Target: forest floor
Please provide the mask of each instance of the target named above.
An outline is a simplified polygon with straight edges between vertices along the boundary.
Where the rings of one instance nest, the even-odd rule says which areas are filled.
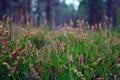
[[[11,28],[6,24],[2,25],[1,23],[0,30],[0,80],[120,80],[120,28],[116,29],[117,30],[107,29],[102,30],[104,29],[95,30],[93,29],[89,30],[84,28],[84,26],[79,26],[78,28],[74,28],[67,26],[59,29],[53,30],[46,28],[46,29],[41,27],[36,29],[37,28],[25,27],[27,28],[15,27],[11,27]]]

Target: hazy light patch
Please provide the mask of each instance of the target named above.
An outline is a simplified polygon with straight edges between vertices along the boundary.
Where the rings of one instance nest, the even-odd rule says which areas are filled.
[[[66,4],[68,4],[68,5],[73,3],[73,0],[65,0]]]
[[[68,5],[72,4],[77,11],[79,4],[79,2],[81,0],[77,1],[79,0],[65,0],[65,3]]]

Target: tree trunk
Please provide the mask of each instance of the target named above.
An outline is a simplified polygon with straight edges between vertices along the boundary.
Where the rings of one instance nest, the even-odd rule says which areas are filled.
[[[106,3],[106,12],[107,16],[109,19],[110,22],[110,17],[112,17],[112,0],[107,0]]]
[[[24,0],[20,6],[21,6],[21,16],[22,24],[25,25],[26,23],[26,6]]]
[[[55,4],[54,2],[54,9],[55,19],[55,23],[57,26],[60,25],[60,5],[59,1],[56,1],[54,0]]]
[[[95,26],[95,24],[99,24],[101,22],[102,18],[102,1],[100,0],[89,0],[89,22],[90,26]],[[98,27],[97,26],[97,28],[98,28]]]
[[[47,24],[50,25],[51,21],[51,15],[50,10],[51,12],[50,0],[47,0],[46,4],[47,2],[46,11]]]
[[[3,15],[7,14],[8,16],[9,10],[9,1],[7,0],[0,0],[0,19],[2,19]]]
[[[117,16],[118,4],[117,0],[114,0],[113,3],[113,11],[112,15],[113,25],[114,28],[117,27]]]
[[[37,19],[37,26],[39,26],[40,22],[40,14],[41,16],[40,11],[41,0],[38,0],[37,11],[38,14]]]
[[[113,26],[114,28],[117,27],[117,13],[118,5],[118,1],[116,0],[107,0],[106,3],[106,7],[107,11],[106,9],[107,12],[106,13],[109,19],[109,22],[111,17],[112,19]]]
[[[2,20],[3,12],[3,0],[0,0],[0,20]]]

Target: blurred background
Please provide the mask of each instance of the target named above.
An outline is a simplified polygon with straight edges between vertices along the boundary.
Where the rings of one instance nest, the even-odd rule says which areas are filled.
[[[115,27],[118,25],[117,20],[118,13],[118,9],[120,6],[120,0],[0,0],[0,19],[2,22],[5,18],[6,17],[10,17],[15,24],[21,24],[23,25],[30,24],[37,27],[41,24],[46,24],[57,27],[57,26],[61,26],[65,24],[65,23],[69,23],[70,19],[74,22],[74,27],[75,25],[77,20],[83,20],[89,23],[91,26],[96,24],[103,23],[104,23],[104,21],[112,22],[114,27]]]

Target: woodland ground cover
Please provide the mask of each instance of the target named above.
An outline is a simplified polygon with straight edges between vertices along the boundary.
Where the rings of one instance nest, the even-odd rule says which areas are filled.
[[[85,29],[88,27],[82,23],[84,22],[82,21],[78,21],[78,25],[77,23],[78,28],[72,28],[71,25],[65,25],[63,28],[52,30],[48,28],[44,28],[44,26],[36,29],[36,28],[29,27],[23,28],[16,26],[14,26],[10,27],[8,23],[2,23],[0,27],[0,80],[120,80],[120,30],[119,26],[116,30],[109,29],[107,28],[101,29],[102,25],[97,31],[93,26],[91,30]]]

